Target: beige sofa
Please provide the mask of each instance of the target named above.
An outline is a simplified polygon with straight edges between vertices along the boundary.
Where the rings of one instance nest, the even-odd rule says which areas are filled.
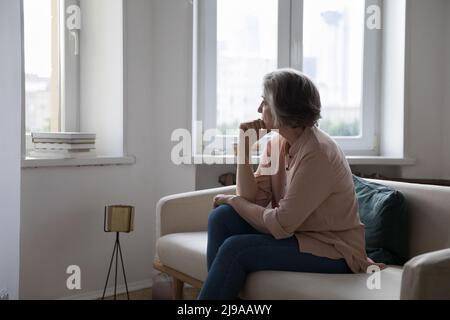
[[[421,256],[410,261],[404,267],[390,266],[379,273],[381,289],[369,289],[367,282],[376,283],[368,278],[372,274],[348,274],[336,275],[270,271],[258,272],[249,275],[245,286],[241,293],[241,298],[246,299],[394,299],[450,298],[450,250],[435,251],[450,248],[450,188],[388,181],[375,181],[401,191],[407,200],[409,217],[409,258]],[[206,256],[208,216],[212,209],[212,200],[214,195],[221,193],[231,194],[235,192],[235,186],[169,196],[160,200],[157,207],[157,240],[154,268],[173,276],[173,294],[175,299],[180,299],[184,282],[200,289],[207,275]]]

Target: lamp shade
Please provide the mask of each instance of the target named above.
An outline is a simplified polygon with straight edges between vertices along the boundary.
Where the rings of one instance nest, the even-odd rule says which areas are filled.
[[[115,205],[113,206],[109,206],[105,207],[105,217],[104,228],[105,232],[120,232],[129,233],[134,230],[134,216],[135,208],[131,206],[119,205]]]

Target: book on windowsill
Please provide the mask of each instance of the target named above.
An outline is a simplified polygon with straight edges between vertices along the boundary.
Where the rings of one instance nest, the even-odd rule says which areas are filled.
[[[57,142],[63,140],[68,142],[81,140],[81,141],[85,140],[94,141],[96,140],[96,134],[94,133],[86,133],[66,132],[44,132],[40,133],[31,133],[33,141],[39,141],[43,142],[42,139],[46,142],[56,141]]]
[[[34,143],[45,143],[64,144],[95,144],[95,138],[94,140],[88,139],[78,139],[74,140],[66,139],[47,139],[35,138],[31,141]]]
[[[96,148],[95,146],[95,142],[92,144],[82,144],[60,143],[36,143],[35,141],[34,145],[34,149],[37,150],[83,150],[88,151]]]

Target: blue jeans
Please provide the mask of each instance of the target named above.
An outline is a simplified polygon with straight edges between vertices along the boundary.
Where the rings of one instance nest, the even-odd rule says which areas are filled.
[[[271,235],[261,233],[248,224],[231,206],[224,205],[213,210],[209,217],[208,226],[208,236],[207,253],[208,275],[198,299],[203,300],[226,300],[237,299],[240,292],[245,283],[246,277],[249,273],[266,270],[319,273],[352,273],[344,259],[335,260],[300,252],[297,240],[295,236],[287,239],[277,240]]]

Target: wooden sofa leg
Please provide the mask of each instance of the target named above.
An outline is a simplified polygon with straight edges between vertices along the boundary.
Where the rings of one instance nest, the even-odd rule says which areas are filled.
[[[172,290],[173,300],[183,300],[183,296],[184,282],[174,277],[172,277]]]

